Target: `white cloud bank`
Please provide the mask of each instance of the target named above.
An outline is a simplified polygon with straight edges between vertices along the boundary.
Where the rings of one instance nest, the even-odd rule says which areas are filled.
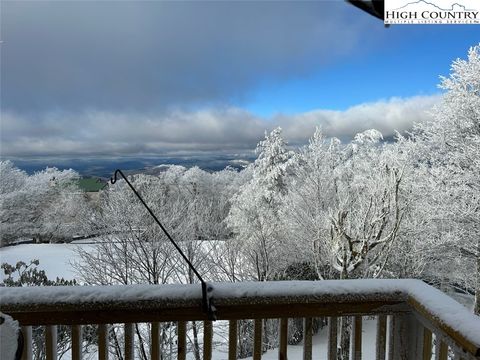
[[[357,133],[366,129],[375,128],[382,132],[385,137],[393,135],[396,130],[401,132],[411,128],[413,122],[422,121],[428,117],[428,110],[440,99],[440,95],[403,98],[396,98],[357,105],[344,111],[318,110],[292,115],[278,115],[270,119],[263,119],[243,109],[234,108],[209,109],[194,111],[185,111],[179,110],[160,113],[119,113],[99,111],[87,111],[80,113],[50,112],[33,116],[21,115],[11,112],[2,112],[1,125],[1,157],[12,157],[74,155],[129,155],[166,154],[175,152],[230,151],[253,149],[266,132],[277,126],[282,126],[286,139],[292,144],[300,144],[306,142],[312,135],[316,126],[321,126],[327,136],[350,138]]]

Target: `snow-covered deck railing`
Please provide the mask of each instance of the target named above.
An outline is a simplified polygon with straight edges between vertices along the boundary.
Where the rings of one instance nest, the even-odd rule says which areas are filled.
[[[212,296],[218,320],[230,320],[229,341],[229,360],[237,358],[237,319],[255,319],[254,346],[254,359],[260,359],[262,351],[262,318],[280,318],[279,359],[287,359],[287,318],[304,318],[304,359],[312,359],[312,317],[328,317],[329,328],[328,359],[336,359],[338,317],[353,316],[351,336],[351,349],[355,359],[361,359],[362,315],[377,315],[376,359],[431,359],[433,351],[436,359],[447,359],[449,351],[459,359],[480,359],[480,319],[450,297],[420,281],[414,280],[334,280],[328,281],[295,281],[213,284]],[[212,327],[202,310],[202,293],[199,285],[131,285],[123,286],[34,287],[25,288],[0,288],[0,311],[10,315],[22,324],[25,340],[24,356],[28,359],[31,354],[31,325],[46,325],[47,358],[54,359],[56,351],[56,325],[72,325],[72,359],[81,359],[81,324],[99,324],[98,354],[100,359],[107,359],[108,350],[108,324],[125,323],[125,359],[134,359],[134,323],[151,323],[151,359],[160,359],[158,322],[178,321],[178,359],[186,359],[186,321],[204,321],[204,359],[211,359],[212,347]]]

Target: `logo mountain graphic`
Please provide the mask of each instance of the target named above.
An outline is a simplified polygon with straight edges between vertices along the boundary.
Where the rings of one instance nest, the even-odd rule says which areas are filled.
[[[437,10],[444,11],[454,11],[455,7],[459,7],[458,11],[474,11],[470,9],[468,9],[463,5],[456,2],[452,4],[450,8],[446,9],[438,6],[437,5],[427,1],[423,0],[418,0],[416,1],[410,2],[398,8],[392,10],[399,10],[404,9],[413,5],[427,7],[434,8]]]

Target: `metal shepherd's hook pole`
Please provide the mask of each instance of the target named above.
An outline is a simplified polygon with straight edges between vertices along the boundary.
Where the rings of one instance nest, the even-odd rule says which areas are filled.
[[[160,222],[156,216],[127,178],[120,169],[117,169],[114,174],[113,178],[110,179],[111,184],[115,184],[117,181],[117,175],[119,174],[126,182],[130,188],[150,214],[155,221],[186,262],[189,267],[201,282],[202,292],[202,309],[206,314],[209,320],[216,320],[215,308],[213,305],[211,297],[208,294],[212,292],[213,288],[206,283],[196,269],[173,239],[166,229]]]

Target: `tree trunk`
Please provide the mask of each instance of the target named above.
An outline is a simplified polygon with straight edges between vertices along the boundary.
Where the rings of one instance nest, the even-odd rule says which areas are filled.
[[[116,357],[117,359],[122,360],[123,360],[122,350],[118,340],[116,332],[114,327],[111,327],[110,330],[110,339],[111,337],[114,341],[114,346]]]
[[[139,340],[139,344],[141,357],[143,360],[148,360],[148,359],[145,348],[144,347],[144,341],[141,335],[138,324],[135,324],[135,330],[137,334],[137,336]]]
[[[195,321],[192,321],[193,339],[193,349],[195,360],[201,360],[200,355],[200,351],[198,339],[198,329]]]
[[[242,359],[243,358],[249,357],[253,355],[253,320],[238,320],[238,358]]]

